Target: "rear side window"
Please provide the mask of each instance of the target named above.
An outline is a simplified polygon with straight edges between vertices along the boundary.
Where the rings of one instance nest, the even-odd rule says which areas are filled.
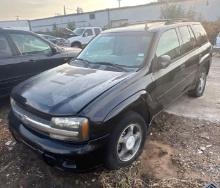
[[[95,35],[101,34],[99,33],[101,32],[99,28],[95,28],[94,31],[95,31]]]
[[[186,53],[192,50],[194,45],[194,41],[190,34],[190,32],[187,26],[181,26],[183,27],[179,27],[179,29],[182,41],[181,48],[181,54]]]
[[[197,40],[197,44],[200,45],[201,45],[207,42],[208,41],[206,32],[202,25],[198,25],[200,24],[196,25],[192,25],[192,28]]]
[[[36,37],[32,35],[26,34],[10,34],[11,37],[16,46],[21,54],[24,55],[42,54],[47,54],[51,53],[51,49],[49,45],[45,42],[37,37]]]
[[[88,36],[86,37],[91,36],[93,35],[93,33],[92,29],[87,29],[84,34],[84,36]]]
[[[0,36],[0,59],[5,58],[11,57],[12,56],[12,52],[8,42],[6,38],[1,33]]]
[[[171,29],[163,33],[159,41],[156,53],[157,57],[159,57],[163,55],[168,55],[173,59],[177,58],[180,54],[180,47],[178,37],[175,29]]]

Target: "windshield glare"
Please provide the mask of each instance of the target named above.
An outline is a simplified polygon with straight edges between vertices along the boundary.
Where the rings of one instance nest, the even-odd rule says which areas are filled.
[[[102,63],[109,63],[119,65],[130,68],[136,68],[140,67],[143,63],[148,51],[151,41],[152,37],[150,32],[148,35],[145,31],[145,33],[141,33],[137,33],[127,34],[123,33],[119,33],[103,34],[94,39],[82,52],[78,57],[79,58],[95,64]]]
[[[79,36],[81,36],[85,30],[86,29],[82,29],[78,28],[79,29],[76,29],[72,32],[75,32],[73,33]]]

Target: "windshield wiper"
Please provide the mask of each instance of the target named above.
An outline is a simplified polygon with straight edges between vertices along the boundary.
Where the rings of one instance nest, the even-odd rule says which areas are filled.
[[[104,65],[113,67],[119,69],[123,71],[126,71],[127,73],[128,70],[124,68],[123,67],[122,65],[110,63],[108,62],[97,62],[93,64],[95,64]]]
[[[91,65],[89,64],[93,63],[85,59],[79,58],[74,59],[77,60],[86,64],[87,65]]]

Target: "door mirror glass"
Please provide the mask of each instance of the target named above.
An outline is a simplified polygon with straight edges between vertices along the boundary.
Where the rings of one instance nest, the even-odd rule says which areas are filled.
[[[51,49],[51,54],[54,55],[58,53],[56,52],[58,52],[56,48],[52,46]]]
[[[164,55],[160,57],[158,57],[158,65],[159,69],[163,69],[167,67],[171,64],[171,57],[168,55]]]
[[[83,35],[83,37],[88,37],[88,32],[85,32]]]

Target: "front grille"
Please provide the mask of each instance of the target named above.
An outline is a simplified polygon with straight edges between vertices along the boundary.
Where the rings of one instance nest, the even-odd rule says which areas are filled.
[[[217,186],[212,183],[207,185],[203,188],[219,188]]]
[[[22,108],[14,101],[12,101],[11,104],[12,110],[15,116],[23,123],[24,123],[24,125],[34,130],[34,131],[38,131],[38,132],[40,131],[36,128],[38,127],[34,128],[33,126],[29,127],[29,122],[24,118],[28,118],[41,124],[44,124],[49,126],[50,125],[50,121],[46,120],[35,115],[29,112]],[[39,132],[43,133],[42,131]]]
[[[79,133],[79,131],[70,131],[61,129],[57,129],[52,127],[51,128],[50,121],[43,119],[33,114],[18,106],[16,102],[12,99],[11,98],[11,102],[12,110],[15,116],[27,127],[37,132],[49,135],[54,138],[74,140],[78,139]]]

